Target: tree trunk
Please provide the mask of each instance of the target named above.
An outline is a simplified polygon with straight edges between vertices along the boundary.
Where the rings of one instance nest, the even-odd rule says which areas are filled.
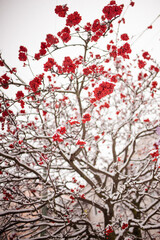
[[[114,216],[113,205],[109,204],[108,205],[109,209],[109,213],[106,209],[104,213],[103,211],[104,217],[104,225],[105,239],[114,240],[116,239],[116,235],[114,231],[108,234],[106,233],[106,229],[109,229],[106,227],[109,227],[112,223],[112,217]]]
[[[136,238],[134,239],[138,239],[136,240],[141,239],[142,239],[142,236],[140,228],[137,226],[136,227],[135,226],[133,230],[133,234]],[[135,219],[140,219],[140,213],[135,210],[134,209],[133,214]]]
[[[44,183],[42,187],[42,200],[45,200],[43,201],[47,200],[48,194],[48,192],[46,188],[45,183]],[[47,216],[48,214],[47,204],[43,206],[42,211],[42,215]],[[43,178],[45,179],[47,175],[47,172],[45,168],[43,170]],[[41,236],[45,236],[46,235],[46,231],[44,230],[41,234]],[[43,230],[45,227],[46,226],[42,226],[41,229]]]

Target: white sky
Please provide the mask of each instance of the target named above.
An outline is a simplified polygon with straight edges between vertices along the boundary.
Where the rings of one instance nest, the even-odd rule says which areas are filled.
[[[54,12],[55,6],[67,3],[70,9],[70,13],[77,10],[81,15],[84,22],[91,21],[91,22],[102,15],[102,8],[110,2],[109,0],[38,0],[0,0],[0,51],[2,52],[2,56],[14,67],[18,60],[18,54],[19,46],[23,45],[27,47],[30,53],[34,54],[39,51],[40,46],[40,42],[45,40],[46,34],[50,33],[55,35],[60,30],[64,27],[65,21],[63,18],[59,18]],[[135,0],[135,7],[130,7],[125,15],[126,23],[121,32],[122,33],[128,32],[130,36],[138,36],[146,27],[150,25],[155,18],[160,14],[160,0]],[[160,16],[153,26],[153,30],[147,30],[139,40],[133,45],[138,53],[139,49],[152,50],[154,56],[159,60],[160,50]],[[131,0],[116,0],[117,4],[125,3],[127,5]]]

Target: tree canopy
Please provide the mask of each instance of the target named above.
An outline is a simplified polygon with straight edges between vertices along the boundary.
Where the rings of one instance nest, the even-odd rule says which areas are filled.
[[[32,77],[25,74],[21,76],[15,67],[9,66],[1,54],[0,64],[2,73],[0,79],[0,124],[1,129],[0,138],[0,235],[2,240],[49,239],[114,239],[118,240],[147,239],[158,239],[160,226],[160,212],[159,208],[160,188],[159,140],[160,132],[159,119],[160,115],[159,108],[160,89],[158,80],[159,76],[159,64],[148,51],[144,50],[134,58],[132,54],[132,48],[130,36],[126,33],[120,31],[120,26],[126,23],[122,14],[126,6],[112,1],[102,8],[102,18],[81,25],[82,16],[76,10],[71,14],[68,5],[58,5],[55,9],[56,16],[65,19],[65,27],[54,35],[50,33],[46,35],[45,41],[41,42],[39,52],[31,54],[25,46],[20,46],[18,56],[23,68],[29,70]],[[37,65],[41,67],[39,74],[34,74]],[[133,8],[135,2],[131,1],[128,7]]]

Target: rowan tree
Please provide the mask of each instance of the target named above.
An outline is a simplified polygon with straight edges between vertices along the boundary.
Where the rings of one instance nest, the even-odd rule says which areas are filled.
[[[0,206],[0,233],[1,239],[35,239],[117,239],[159,239],[160,219],[159,201],[160,197],[160,184],[159,145],[158,139],[160,135],[159,118],[159,85],[158,81],[159,65],[145,49],[133,59],[130,37],[126,32],[120,32],[120,26],[126,23],[122,16],[124,5],[112,1],[102,9],[102,18],[81,25],[82,16],[77,11],[70,13],[68,5],[57,5],[54,12],[64,21],[64,28],[54,35],[50,33],[46,35],[46,39],[41,43],[39,52],[31,54],[25,46],[20,46],[18,56],[24,70],[28,68],[33,77],[25,75],[19,76],[18,69],[9,66],[1,54],[0,64],[2,73],[0,79],[1,88],[0,97],[0,121],[1,125],[0,160],[1,167],[0,174],[0,187],[1,191]],[[35,75],[34,70],[39,64],[42,71]],[[134,2],[130,1],[129,8],[134,7]]]

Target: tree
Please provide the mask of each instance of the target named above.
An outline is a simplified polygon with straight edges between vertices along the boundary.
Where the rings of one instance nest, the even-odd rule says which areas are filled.
[[[91,23],[81,26],[81,16],[78,12],[68,13],[69,9],[67,5],[59,5],[55,8],[55,12],[58,16],[66,19],[66,25],[57,35],[47,34],[45,41],[41,43],[40,51],[33,56],[28,53],[28,49],[24,46],[20,46],[19,53],[19,58],[25,68],[30,70],[33,78],[26,81],[19,75],[17,69],[10,67],[1,55],[0,65],[4,71],[0,78],[1,89],[0,118],[1,128],[0,159],[1,166],[0,175],[0,187],[2,192],[0,202],[0,229],[1,239],[117,239],[156,239],[159,235],[160,222],[159,218],[160,212],[159,208],[160,188],[159,144],[157,141],[160,131],[158,124],[159,116],[159,85],[157,81],[160,67],[146,50],[132,59],[132,51],[128,34],[117,31],[114,39],[113,32],[126,22],[121,16],[124,6],[112,1],[107,5],[103,7],[101,19],[96,19]],[[42,62],[43,66],[39,74],[35,75],[31,65],[38,66]],[[134,7],[134,2],[130,2],[130,7]]]

